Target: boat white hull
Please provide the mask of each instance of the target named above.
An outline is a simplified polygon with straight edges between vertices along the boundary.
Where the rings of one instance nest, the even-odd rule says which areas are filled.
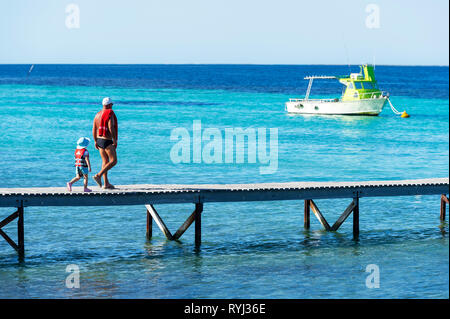
[[[345,101],[337,100],[339,101],[327,100],[303,100],[291,101],[286,103],[286,109],[288,113],[309,114],[336,115],[378,115],[382,110],[387,100],[386,96],[381,98],[365,99],[350,101]]]

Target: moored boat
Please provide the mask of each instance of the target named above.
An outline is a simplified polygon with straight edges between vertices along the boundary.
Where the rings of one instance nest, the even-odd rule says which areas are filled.
[[[310,81],[304,99],[289,99],[289,102],[286,102],[286,110],[290,113],[313,114],[346,115],[378,115],[382,110],[388,100],[389,95],[379,89],[374,73],[374,66],[365,64],[361,66],[360,73],[352,73],[348,76],[308,76],[304,78]],[[336,79],[345,86],[345,90],[340,98],[330,99],[310,99],[309,97],[311,90],[312,84],[315,79]]]

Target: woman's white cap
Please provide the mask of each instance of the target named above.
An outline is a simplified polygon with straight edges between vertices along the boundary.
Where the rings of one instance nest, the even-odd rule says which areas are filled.
[[[104,106],[106,105],[113,104],[112,100],[108,97],[105,97],[102,102],[103,107]]]

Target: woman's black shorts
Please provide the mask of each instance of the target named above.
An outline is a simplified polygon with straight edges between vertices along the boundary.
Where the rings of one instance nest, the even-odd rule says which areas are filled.
[[[113,144],[113,141],[108,139],[98,138],[97,141],[97,146],[103,149],[105,149],[109,146]]]

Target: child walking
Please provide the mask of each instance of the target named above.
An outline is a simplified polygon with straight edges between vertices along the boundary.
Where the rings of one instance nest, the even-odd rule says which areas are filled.
[[[81,137],[77,142],[77,147],[75,151],[75,163],[76,177],[71,180],[71,181],[67,183],[67,188],[70,193],[72,190],[72,185],[83,177],[84,179],[84,192],[91,192],[91,189],[88,188],[88,172],[91,172],[91,167],[89,159],[89,153],[86,147],[89,145],[90,139],[85,137]]]

